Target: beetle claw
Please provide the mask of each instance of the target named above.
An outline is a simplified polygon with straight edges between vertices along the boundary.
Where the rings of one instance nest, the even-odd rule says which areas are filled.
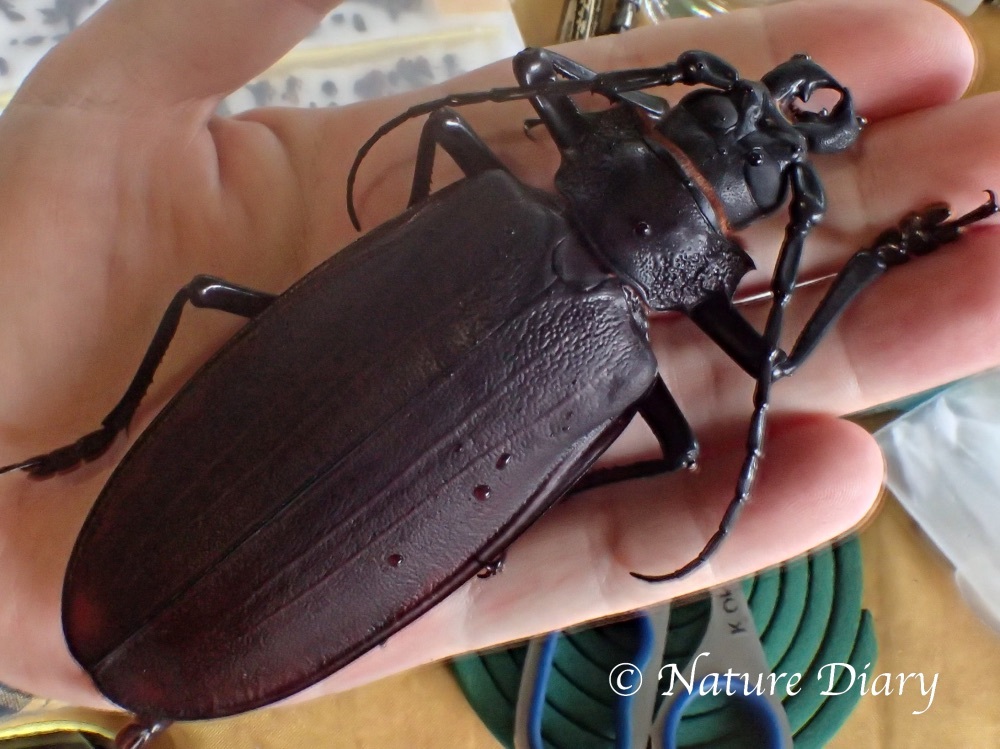
[[[874,255],[887,266],[899,265],[915,257],[928,254],[957,238],[965,227],[988,218],[1000,210],[995,193],[987,189],[988,200],[978,207],[950,221],[951,209],[946,203],[930,204],[920,211],[909,215],[896,228],[885,231],[876,240],[873,247]]]

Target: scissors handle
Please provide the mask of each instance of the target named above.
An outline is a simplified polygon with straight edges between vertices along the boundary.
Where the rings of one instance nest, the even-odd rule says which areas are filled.
[[[704,635],[687,667],[681,685],[675,688],[672,680],[654,720],[650,736],[652,749],[676,749],[681,718],[685,709],[696,696],[724,689],[726,695],[740,700],[761,726],[763,747],[767,749],[793,749],[793,735],[788,718],[780,699],[769,687],[772,683],[771,671],[757,632],[749,606],[740,582],[712,589],[709,621]]]

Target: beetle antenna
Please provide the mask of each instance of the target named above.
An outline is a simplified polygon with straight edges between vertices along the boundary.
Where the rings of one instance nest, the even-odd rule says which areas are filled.
[[[770,397],[770,389],[773,382],[773,367],[776,362],[777,347],[770,345],[772,355],[767,358],[766,370],[759,373],[754,398],[754,410],[748,431],[746,455],[740,473],[735,494],[727,507],[717,529],[694,558],[678,569],[662,575],[646,575],[641,573],[631,572],[632,577],[648,582],[666,582],[684,577],[705,563],[726,539],[740,513],[750,496],[763,454],[763,440]],[[775,305],[772,309],[772,314],[782,307]]]
[[[825,199],[818,178],[812,169],[800,163],[793,166],[787,177],[792,194],[789,204],[789,218],[784,239],[776,262],[771,284],[772,303],[761,339],[766,353],[762,360],[757,374],[753,402],[754,409],[748,428],[745,457],[739,475],[735,492],[716,530],[695,558],[673,572],[657,576],[649,576],[633,572],[632,576],[648,582],[659,582],[673,580],[686,575],[705,563],[727,537],[743,507],[749,499],[763,455],[764,436],[771,389],[782,354],[779,345],[785,310],[794,292],[803,243],[811,230],[822,218],[825,208]]]

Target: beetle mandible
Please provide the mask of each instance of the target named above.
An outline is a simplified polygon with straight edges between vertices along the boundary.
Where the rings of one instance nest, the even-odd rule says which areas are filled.
[[[849,260],[788,352],[779,347],[783,311],[794,289],[804,240],[825,212],[823,189],[808,155],[847,150],[862,130],[850,93],[812,60],[797,55],[756,82],[742,79],[730,65],[706,52],[689,52],[660,67],[596,73],[552,51],[528,49],[514,59],[518,86],[429,101],[386,124],[363,147],[349,176],[349,196],[363,158],[378,139],[404,120],[428,113],[418,149],[409,209],[337,254],[279,296],[201,275],[176,293],[126,393],[95,431],[62,448],[0,469],[47,477],[98,457],[128,424],[150,384],[188,303],[241,315],[250,321],[182,388],[132,447],[107,483],[78,537],[63,584],[63,625],[71,651],[106,696],[141,718],[118,739],[121,747],[139,747],[170,721],[219,717],[267,705],[333,673],[402,628],[490,563],[545,510],[570,490],[692,466],[697,456],[696,438],[658,372],[646,335],[649,310],[685,313],[757,382],[746,456],[721,526],[691,563],[671,572],[637,571],[635,577],[658,582],[690,572],[720,545],[750,491],[759,462],[771,384],[798,369],[855,294],[890,268],[956,239],[962,228],[997,212],[996,198],[954,220],[942,204],[914,213]],[[556,196],[525,186],[512,176],[453,107],[528,98],[562,154]],[[788,203],[789,219],[772,280],[773,307],[761,334],[733,306],[736,285],[753,264],[733,233]],[[663,452],[659,459],[597,471],[590,467],[637,414],[649,425]],[[438,146],[454,158],[466,177],[431,195],[431,177]],[[673,106],[642,89],[675,84],[699,87]],[[612,104],[602,111],[582,112],[570,95],[584,91],[604,95]],[[799,105],[824,88],[838,97],[830,111],[808,112]]]

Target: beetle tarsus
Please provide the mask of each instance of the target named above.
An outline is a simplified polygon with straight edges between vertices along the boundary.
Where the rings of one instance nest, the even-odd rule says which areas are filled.
[[[93,461],[106,452],[118,431],[104,427],[88,434],[71,444],[45,454],[39,455],[9,466],[0,467],[0,474],[21,470],[36,478],[47,478],[56,474],[70,470],[82,463]]]
[[[199,308],[215,309],[250,318],[262,312],[274,300],[274,295],[233,284],[208,275],[199,275],[176,293],[161,321],[132,381],[121,399],[103,420],[100,428],[87,434],[70,444],[14,464],[0,468],[0,474],[21,470],[36,478],[44,478],[73,469],[81,464],[95,460],[106,452],[119,432],[127,428],[153,380],[154,375],[177,329],[184,306],[189,302]]]
[[[994,190],[986,190],[989,199],[978,207],[950,221],[950,208],[944,203],[933,204],[904,218],[897,226],[881,233],[869,248],[860,251],[850,258],[838,274],[787,356],[778,357],[772,377],[778,380],[793,373],[805,360],[854,297],[885,272],[912,259],[929,253],[957,239],[965,227],[988,218],[1000,210]]]
[[[976,208],[950,221],[951,209],[946,203],[932,204],[906,217],[896,228],[888,230],[879,236],[871,250],[888,266],[904,263],[913,257],[925,255],[958,238],[961,229],[990,217],[999,210],[995,192],[987,189],[988,200]]]

